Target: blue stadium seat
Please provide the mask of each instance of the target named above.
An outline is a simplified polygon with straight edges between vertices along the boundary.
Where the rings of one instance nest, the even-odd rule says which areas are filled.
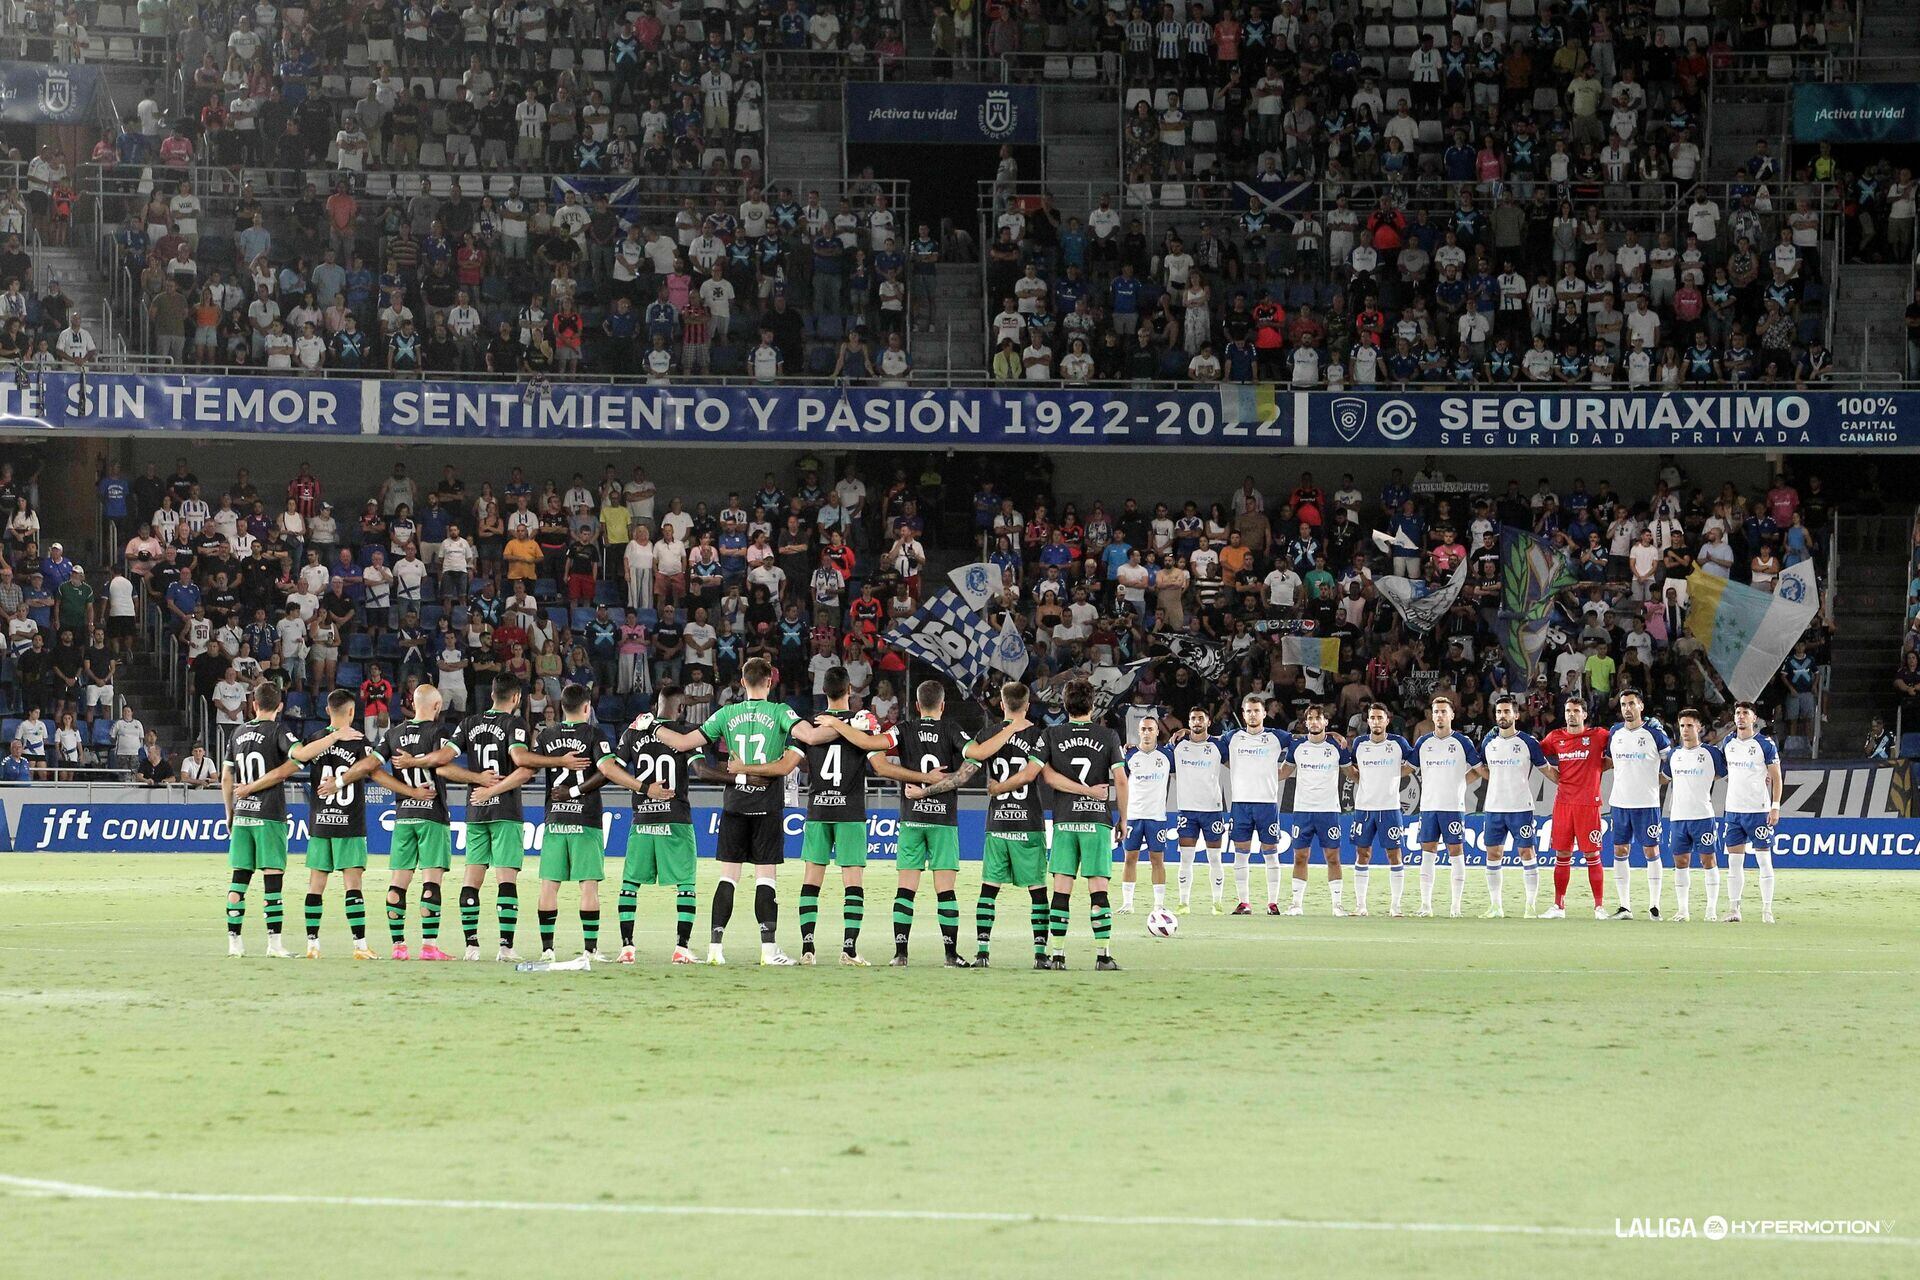
[[[363,632],[355,632],[348,637],[347,654],[350,659],[364,661],[374,656],[374,650],[372,640]]]
[[[537,599],[551,598],[561,595],[559,584],[555,580],[542,577],[536,580],[530,592]]]
[[[596,717],[602,725],[612,725],[622,723],[626,718],[623,699],[617,694],[604,694],[597,700],[595,708]]]
[[[621,584],[609,579],[602,579],[596,585],[595,598],[596,604],[606,604],[611,608],[619,604],[623,596],[623,588]]]
[[[583,629],[593,621],[594,615],[594,609],[586,606],[573,606],[569,615],[569,626],[576,631]]]
[[[93,722],[89,738],[90,744],[97,748],[103,748],[111,746],[111,729],[112,721],[103,715]]]
[[[339,687],[357,689],[365,678],[364,670],[358,661],[342,661],[336,668],[336,683]]]
[[[643,607],[635,610],[635,616],[640,625],[650,630],[656,627],[658,623],[658,613],[656,609]]]
[[[556,627],[565,627],[569,625],[569,616],[566,608],[561,606],[550,606],[543,611],[549,622]]]
[[[308,714],[309,704],[308,694],[301,691],[293,690],[286,693],[285,704],[289,714],[295,716],[304,718]]]
[[[16,717],[8,717],[0,721],[0,742],[10,743],[18,729],[22,718]]]

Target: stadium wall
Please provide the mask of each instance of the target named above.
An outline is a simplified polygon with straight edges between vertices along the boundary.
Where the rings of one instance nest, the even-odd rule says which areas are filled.
[[[227,825],[219,800],[204,792],[79,784],[42,784],[9,788],[0,795],[0,849],[16,853],[217,854],[226,851]],[[1920,869],[1920,822],[1900,812],[1910,807],[1910,765],[1858,762],[1789,769],[1775,858],[1782,867]],[[394,815],[389,792],[368,788],[368,840],[371,853],[383,857],[390,849]],[[695,791],[694,822],[701,857],[712,857],[718,823],[717,790],[700,788]],[[980,796],[962,796],[959,825],[963,857],[977,860],[985,812]],[[868,821],[869,855],[883,861],[894,857],[898,821],[892,811],[872,813]],[[604,824],[611,856],[624,852],[631,811],[611,805]],[[785,819],[788,858],[798,858],[804,814],[789,809]],[[529,805],[525,829],[528,850],[536,850],[543,811]],[[1468,817],[1469,862],[1480,858],[1481,818]],[[306,837],[306,805],[292,804],[295,849]],[[464,807],[452,806],[455,850],[464,850]],[[1546,786],[1536,807],[1541,814],[1551,814],[1552,791]]]

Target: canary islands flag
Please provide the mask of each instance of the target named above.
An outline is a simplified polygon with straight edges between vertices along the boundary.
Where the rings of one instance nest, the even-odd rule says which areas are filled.
[[[1690,603],[1686,629],[1706,647],[1708,660],[1737,700],[1755,700],[1780,668],[1819,609],[1819,595],[1810,560],[1784,570],[1771,593],[1696,570],[1688,579]]]

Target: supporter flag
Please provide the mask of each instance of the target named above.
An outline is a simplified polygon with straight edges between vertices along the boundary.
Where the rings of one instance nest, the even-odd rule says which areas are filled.
[[[1341,642],[1339,638],[1320,638],[1301,636],[1284,636],[1281,641],[1283,662],[1302,667],[1306,674],[1308,687],[1312,692],[1323,693],[1325,688],[1324,672],[1339,669]]]
[[[1803,561],[1782,572],[1772,593],[1696,570],[1688,579],[1690,602],[1686,629],[1706,647],[1708,659],[1736,700],[1754,701],[1783,664],[1819,608],[1819,595],[1811,561]]]
[[[1397,530],[1391,535],[1379,530],[1371,531],[1371,537],[1375,544],[1383,553],[1391,555],[1397,550],[1418,553],[1419,548],[1403,530]]]
[[[1281,419],[1281,409],[1276,394],[1276,385],[1269,382],[1253,383],[1224,383],[1218,388],[1222,419],[1227,426],[1271,430]]]
[[[1395,609],[1410,630],[1423,634],[1429,632],[1452,607],[1464,586],[1469,565],[1464,559],[1447,582],[1437,589],[1425,590],[1424,585],[1413,580],[1391,575],[1377,576],[1374,581],[1377,592]]]
[[[1015,623],[1012,613],[1006,613],[1003,618],[998,636],[994,639],[988,661],[991,667],[1004,673],[1009,680],[1019,680],[1027,670],[1029,663],[1029,655],[1025,640]]]
[[[1175,661],[1188,669],[1202,682],[1218,681],[1225,673],[1226,661],[1224,646],[1217,642],[1186,634],[1173,634],[1163,637],[1166,648]]]
[[[1547,641],[1556,596],[1578,583],[1578,576],[1569,558],[1538,538],[1521,530],[1502,526],[1499,542],[1502,594],[1499,616],[1502,642],[1516,685],[1530,683],[1538,671],[1541,653]]]
[[[970,689],[980,681],[995,639],[983,616],[953,590],[943,590],[927,599],[914,614],[885,633],[887,642],[909,656],[924,661],[955,681],[962,689]]]
[[[986,614],[989,601],[1002,592],[1002,570],[1000,565],[989,562],[979,562],[955,568],[948,576],[951,583],[967,605],[976,612]]]
[[[1103,719],[1114,704],[1127,696],[1148,664],[1149,659],[1141,658],[1121,666],[1082,664],[1059,674],[1038,692],[1043,705],[1056,712],[1064,712],[1064,692],[1067,685],[1078,679],[1084,679],[1093,686],[1094,696],[1091,718],[1096,721]]]

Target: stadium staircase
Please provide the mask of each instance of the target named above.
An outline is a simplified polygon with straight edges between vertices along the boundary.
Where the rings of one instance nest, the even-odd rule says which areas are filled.
[[[142,648],[130,665],[124,665],[116,675],[115,688],[120,698],[133,707],[137,718],[149,729],[157,734],[160,744],[177,762],[189,755],[195,740],[195,733],[182,706],[182,699],[170,690],[166,675],[152,651]],[[209,755],[218,755],[217,743],[208,742]]]
[[[1844,370],[1900,377],[1904,374],[1905,342],[1904,310],[1908,302],[1914,271],[1905,264],[1847,263],[1839,268],[1834,314],[1833,349],[1838,366]]]
[[[1882,714],[1891,728],[1894,699],[1891,682],[1899,663],[1908,585],[1908,534],[1906,517],[1895,515],[1848,515],[1843,511],[1839,531],[1839,576],[1845,587],[1832,593],[1835,633],[1831,656],[1832,681],[1822,733],[1822,757],[1847,758],[1858,756],[1872,717]]]
[[[123,325],[126,317],[108,317],[104,310],[106,287],[97,274],[93,252],[88,248],[57,248],[41,245],[33,254],[36,287],[43,289],[48,281],[57,280],[73,308],[80,312],[85,327],[93,334],[96,344],[104,351],[120,351],[118,326]]]

